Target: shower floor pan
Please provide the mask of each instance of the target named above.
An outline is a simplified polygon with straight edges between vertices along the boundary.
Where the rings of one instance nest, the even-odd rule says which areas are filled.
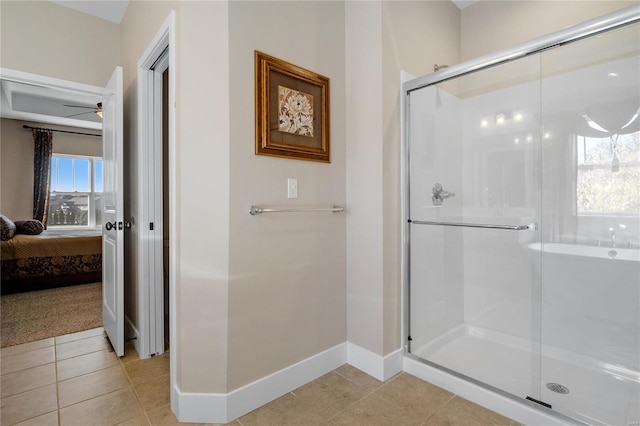
[[[625,425],[640,425],[640,372],[609,364],[558,348],[543,346],[540,356],[536,346],[524,339],[473,326],[461,325],[445,335],[412,351],[414,355],[523,398],[529,396],[552,406],[553,410],[565,415],[590,424]]]

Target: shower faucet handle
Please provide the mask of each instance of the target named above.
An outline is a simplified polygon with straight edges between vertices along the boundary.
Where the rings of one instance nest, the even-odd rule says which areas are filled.
[[[445,191],[440,183],[435,183],[432,189],[432,200],[433,204],[437,206],[441,206],[444,199],[448,199],[454,197],[455,193],[449,191]]]

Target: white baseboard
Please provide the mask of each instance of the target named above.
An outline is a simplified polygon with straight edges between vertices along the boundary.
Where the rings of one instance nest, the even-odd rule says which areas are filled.
[[[244,386],[227,394],[211,394],[182,392],[176,385],[172,390],[172,408],[180,422],[207,423],[227,423],[234,420],[331,371],[347,363],[382,381],[384,381],[403,370],[403,350],[399,349],[384,357],[351,343],[345,342]]]
[[[134,346],[138,354],[141,354],[139,333],[137,329],[133,323],[127,315],[125,315],[125,342],[133,339]]]
[[[385,357],[374,353],[355,344],[351,343],[347,343],[347,363],[381,381],[385,381],[403,370],[403,352],[402,348],[398,349]]]
[[[196,423],[220,423],[224,424],[234,420],[229,418],[227,412],[228,394],[195,393],[183,392],[175,385],[173,390],[175,405],[172,400],[172,408],[179,422]]]
[[[175,404],[171,403],[179,422],[208,423],[227,423],[275,399],[339,367],[347,362],[347,343],[342,343],[313,356],[226,394],[211,394],[182,392],[176,385],[173,390]]]

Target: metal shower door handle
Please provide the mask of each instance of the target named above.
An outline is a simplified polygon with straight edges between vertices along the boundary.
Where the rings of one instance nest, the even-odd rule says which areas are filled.
[[[440,183],[435,183],[432,189],[432,201],[434,205],[438,206],[442,205],[443,200],[451,198],[455,196],[455,193],[449,191],[445,191]]]

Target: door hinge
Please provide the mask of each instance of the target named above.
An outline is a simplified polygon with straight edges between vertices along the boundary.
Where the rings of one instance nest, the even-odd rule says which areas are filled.
[[[154,224],[152,221],[149,226],[149,230],[152,231],[154,230]]]

